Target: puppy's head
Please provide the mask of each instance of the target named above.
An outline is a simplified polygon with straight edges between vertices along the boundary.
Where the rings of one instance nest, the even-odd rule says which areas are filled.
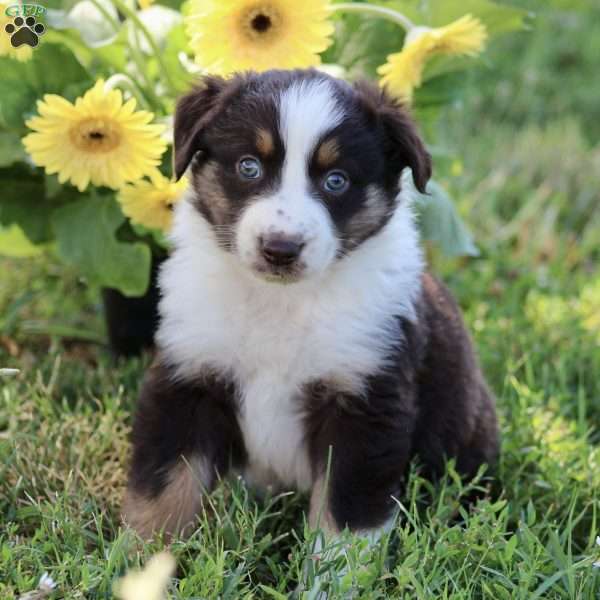
[[[261,74],[243,74],[228,80],[206,77],[199,87],[180,100],[175,116],[175,171],[178,178],[190,167],[194,202],[197,209],[211,225],[222,247],[231,252],[252,272],[269,281],[291,282],[320,273],[381,230],[393,213],[399,189],[400,175],[405,166],[411,168],[416,187],[423,192],[431,171],[430,158],[406,112],[378,89],[368,84],[351,85],[313,70],[301,71],[272,71]]]

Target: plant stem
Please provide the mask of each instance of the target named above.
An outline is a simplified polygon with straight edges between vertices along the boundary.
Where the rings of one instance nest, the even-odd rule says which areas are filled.
[[[330,5],[333,10],[351,13],[359,13],[387,19],[399,25],[408,31],[416,26],[406,16],[399,12],[389,8],[363,3],[343,2]]]
[[[134,62],[140,75],[143,79],[145,83],[144,89],[145,93],[153,107],[155,112],[160,111],[161,103],[154,90],[153,82],[146,71],[144,63],[144,57],[140,48],[139,34],[138,30],[132,27],[131,32],[131,38],[133,38],[133,43],[129,43],[129,48],[133,62]]]
[[[113,75],[106,80],[105,85],[109,90],[118,87],[129,90],[143,107],[147,109],[152,109],[152,107],[146,98],[141,87],[134,82],[129,76],[122,73],[118,73]]]
[[[112,26],[116,33],[120,30],[120,25],[117,19],[111,15],[109,11],[97,0],[90,0],[95,7],[102,15],[111,26]]]
[[[160,109],[160,101],[154,92],[152,83],[146,74],[144,67],[143,61],[138,50],[131,45],[130,48],[133,60],[145,81],[145,87],[135,83],[127,76],[120,73],[121,77],[127,78],[128,84],[121,80],[113,85],[119,85],[123,83],[134,93],[136,97],[145,108],[151,109],[155,112]],[[113,28],[118,35],[121,25],[98,0],[90,0],[102,15]],[[133,33],[137,43],[138,42],[137,31],[133,29]]]
[[[133,10],[122,0],[112,0],[115,5],[123,14],[127,16],[146,39],[159,65],[165,79],[173,94],[173,95],[177,95],[177,90],[166,65],[163,60],[161,52],[152,35]]]

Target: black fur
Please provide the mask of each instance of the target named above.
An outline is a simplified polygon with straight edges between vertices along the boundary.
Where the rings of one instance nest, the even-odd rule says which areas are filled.
[[[108,335],[110,349],[115,356],[134,356],[154,347],[154,334],[159,321],[158,310],[159,293],[157,281],[158,270],[164,258],[159,256],[154,256],[152,261],[149,287],[146,293],[139,297],[127,297],[117,290],[112,288],[103,288],[102,295],[104,312]]]

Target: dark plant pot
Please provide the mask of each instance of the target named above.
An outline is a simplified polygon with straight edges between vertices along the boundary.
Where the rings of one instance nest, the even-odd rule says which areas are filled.
[[[140,297],[127,297],[117,290],[112,288],[102,288],[102,298],[110,348],[116,356],[136,356],[141,354],[144,350],[153,348],[154,342],[154,335],[158,322],[158,310],[159,292],[157,283],[158,271],[164,259],[155,257],[152,262],[149,288],[145,295]]]

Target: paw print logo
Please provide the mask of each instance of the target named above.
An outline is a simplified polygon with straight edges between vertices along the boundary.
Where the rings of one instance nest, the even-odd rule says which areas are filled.
[[[16,16],[12,23],[6,24],[5,29],[6,33],[10,35],[10,42],[15,49],[24,44],[35,47],[39,44],[39,37],[45,33],[45,27],[42,23],[38,23],[34,16],[29,16],[25,19],[20,16]]]

